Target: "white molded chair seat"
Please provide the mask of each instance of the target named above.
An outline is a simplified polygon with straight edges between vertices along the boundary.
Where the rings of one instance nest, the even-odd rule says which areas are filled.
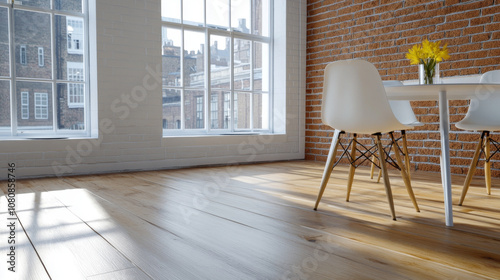
[[[464,119],[454,125],[458,128],[465,130],[480,131],[482,132],[466,178],[459,203],[459,205],[462,205],[477,165],[481,150],[485,151],[485,177],[487,193],[491,195],[491,168],[490,159],[496,152],[490,155],[490,143],[494,143],[498,152],[499,147],[497,143],[491,140],[489,135],[491,131],[500,131],[500,92],[489,90],[486,84],[483,88],[478,88],[478,98],[471,100],[468,111]],[[500,70],[495,70],[484,73],[481,77],[480,83],[500,83]]]
[[[324,171],[320,189],[314,209],[316,211],[334,166],[341,134],[345,132],[352,133],[353,138],[350,156],[351,160],[348,183],[348,196],[352,185],[355,167],[357,134],[371,134],[375,136],[380,166],[383,173],[384,183],[390,207],[392,218],[396,220],[391,189],[387,171],[385,153],[380,139],[381,133],[389,133],[393,144],[395,145],[395,140],[392,131],[409,129],[413,126],[402,124],[395,116],[388,101],[384,86],[377,70],[372,64],[364,60],[345,60],[331,63],[326,66],[324,74],[324,79],[322,107],[322,119],[323,123],[335,128],[333,139]],[[419,211],[409,179],[399,153],[399,149],[395,149],[396,158],[408,192],[416,210]]]

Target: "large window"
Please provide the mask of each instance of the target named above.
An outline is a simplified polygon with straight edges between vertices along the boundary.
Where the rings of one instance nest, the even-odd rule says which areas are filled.
[[[162,0],[162,29],[163,103],[164,135],[201,134],[209,133],[216,134],[235,132],[268,132],[271,126],[270,93],[271,41],[271,0]]]
[[[0,1],[0,137],[37,137],[78,135],[89,136],[88,120],[90,111],[88,93],[88,15],[87,0],[25,0],[21,1]]]

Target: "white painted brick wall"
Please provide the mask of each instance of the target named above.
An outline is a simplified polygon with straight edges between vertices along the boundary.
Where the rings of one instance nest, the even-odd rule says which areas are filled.
[[[101,126],[98,139],[36,140],[12,140],[0,141],[0,166],[5,170],[0,172],[0,179],[5,179],[8,162],[15,162],[17,166],[16,174],[18,178],[115,172],[131,170],[146,170],[241,162],[304,159],[305,95],[305,69],[306,1],[274,0],[279,7],[287,6],[286,22],[287,30],[276,30],[286,42],[286,57],[276,66],[276,70],[286,74],[285,88],[275,89],[282,95],[286,89],[286,134],[270,136],[243,135],[233,136],[178,137],[163,137],[161,126],[161,86],[148,91],[145,99],[137,103],[137,107],[130,109],[126,118],[120,119],[121,113],[112,111],[112,104],[124,96],[131,95],[135,87],[143,85],[143,79],[149,74],[145,67],[155,68],[161,61],[160,51],[161,35],[160,0],[108,0],[96,2],[97,34],[98,114],[98,124],[104,119],[109,119],[113,128],[110,133],[104,133]],[[288,69],[279,69],[285,65]]]

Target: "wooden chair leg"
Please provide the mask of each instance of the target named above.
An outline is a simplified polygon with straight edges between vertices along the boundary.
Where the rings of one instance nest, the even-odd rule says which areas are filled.
[[[346,201],[349,201],[350,194],[353,182],[355,170],[355,164],[354,162],[350,164],[349,174],[348,178],[347,187]],[[351,150],[351,157],[353,161],[356,159],[356,150],[357,140],[357,136],[355,133],[353,136],[353,140]]]
[[[372,157],[371,171],[370,178],[373,179],[373,177],[375,166],[374,162],[378,161],[380,165],[380,162],[376,156],[374,154]],[[379,183],[382,175],[382,173],[381,169],[378,169],[378,172],[377,181],[375,182]]]
[[[408,176],[411,182],[411,174],[410,167],[411,169],[410,162],[409,154],[408,150],[407,143],[406,131],[404,130],[400,132],[402,133],[403,146],[403,149],[405,160],[406,169]]]
[[[315,205],[314,210],[317,210],[318,206],[330,177],[331,172],[332,172],[336,157],[340,136],[341,131],[339,130],[335,130],[327,160],[322,178],[322,179],[318,196]]]
[[[386,165],[385,150],[384,152],[383,146],[380,139],[380,134],[376,134],[376,142],[378,149],[379,155],[380,165],[383,175],[384,183],[387,196],[390,208],[391,214],[393,220],[396,220],[392,191],[391,188]]]
[[[481,135],[480,139],[476,147],[476,151],[475,152],[468,172],[465,180],[461,196],[459,203],[460,207],[462,205],[469,187],[473,176],[476,169],[477,163],[483,143],[483,140],[485,136],[485,132],[484,131]]]
[[[375,164],[374,163],[376,159],[375,155],[373,155],[371,161],[372,159],[370,174],[370,179],[373,179],[374,172],[375,168]]]
[[[395,140],[394,136],[392,132],[389,133],[389,134],[393,143],[394,151],[394,152],[398,166],[400,167],[400,171],[404,182],[408,193],[413,204],[417,212],[420,212],[414,193],[411,186],[411,181],[406,170],[406,168],[402,161],[400,153]]]
[[[485,138],[484,144],[485,158],[484,168],[485,172],[485,180],[487,192],[488,195],[492,194],[491,193],[491,169],[490,154],[491,156],[490,149],[490,139],[489,132],[487,132]]]

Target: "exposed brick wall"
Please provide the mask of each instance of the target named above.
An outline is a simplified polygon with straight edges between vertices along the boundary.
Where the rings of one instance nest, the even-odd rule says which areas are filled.
[[[500,69],[500,0],[467,1],[463,0],[377,0],[373,1],[365,0],[308,0],[307,51],[306,128],[306,159],[321,161],[325,161],[333,133],[333,129],[321,123],[321,105],[323,78],[323,71],[328,63],[338,60],[357,58],[365,59],[373,63],[380,73],[383,80],[406,80],[417,79],[417,67],[410,64],[405,55],[409,48],[427,38],[432,41],[440,40],[448,45],[451,58],[440,64],[441,76],[445,77],[481,74],[491,70]],[[439,159],[440,151],[438,113],[437,101],[411,102],[418,119],[427,125],[408,132],[409,149],[412,159],[412,168],[418,170],[439,171]],[[480,133],[459,131],[453,124],[465,116],[468,106],[468,101],[451,101],[450,108],[451,133],[450,138],[452,173],[464,175],[467,171]],[[492,165],[492,175],[500,178],[500,155],[496,155]],[[500,142],[500,133],[494,133],[491,137]],[[477,174],[484,174],[481,161]]]

